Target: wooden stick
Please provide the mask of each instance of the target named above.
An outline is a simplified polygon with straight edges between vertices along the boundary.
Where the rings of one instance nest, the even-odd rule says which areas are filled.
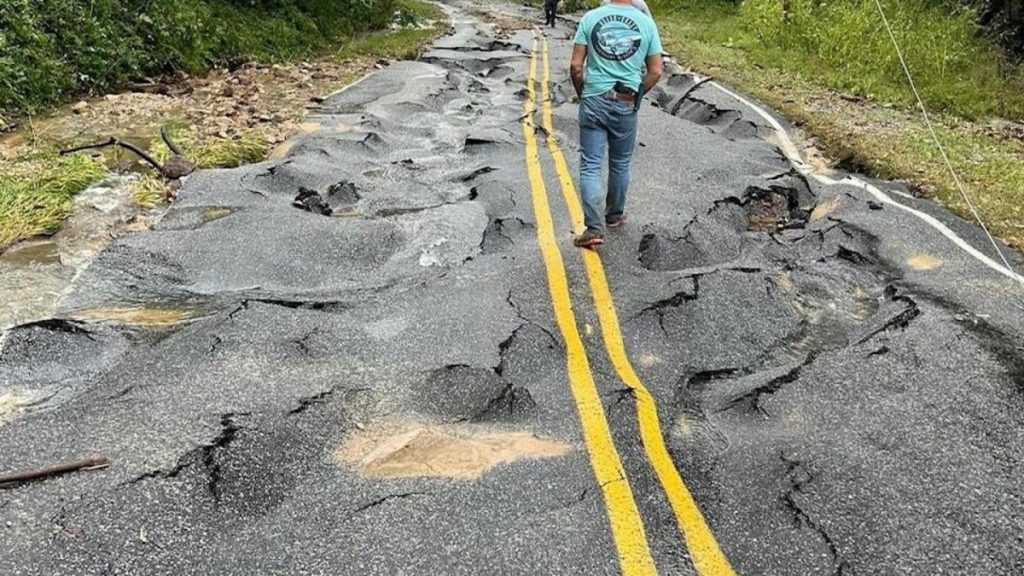
[[[133,144],[129,142],[118,140],[112,136],[109,140],[102,142],[64,149],[60,151],[60,155],[65,155],[84,150],[91,149],[101,148],[109,146],[119,146],[133,152],[153,167],[163,175],[165,172],[164,167],[156,160],[146,152]]]
[[[112,463],[108,458],[100,456],[71,462],[64,463],[49,467],[2,474],[0,474],[0,484],[17,483],[39,480],[75,471],[96,469],[108,467]]]
[[[161,137],[170,150],[176,155],[180,156],[184,156],[183,151],[172,141],[166,126],[161,126],[160,131]]]
[[[110,139],[104,142],[83,145],[60,150],[59,155],[66,155],[84,150],[101,148],[116,145],[117,141],[115,138],[111,137]]]

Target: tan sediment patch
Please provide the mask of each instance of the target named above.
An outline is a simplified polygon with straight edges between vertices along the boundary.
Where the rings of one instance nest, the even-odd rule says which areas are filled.
[[[811,213],[809,217],[809,222],[815,222],[825,217],[834,212],[840,207],[842,196],[836,196],[826,202],[818,204]]]
[[[285,158],[290,150],[294,147],[295,143],[294,140],[287,140],[273,149],[267,156],[267,160],[279,160]]]
[[[340,218],[347,218],[360,217],[364,214],[359,210],[340,210],[332,212],[331,217]]]
[[[694,433],[687,418],[685,415],[679,415],[674,422],[672,428],[675,433],[681,436],[689,438]]]
[[[296,126],[295,135],[306,135],[314,133],[322,129],[323,127],[321,123],[315,122],[301,122]]]
[[[820,149],[812,145],[804,148],[803,155],[806,161],[813,169],[815,173],[826,175],[832,175],[834,172],[832,165]]]
[[[335,462],[357,468],[362,475],[374,478],[441,477],[463,480],[474,480],[493,467],[525,459],[551,458],[561,456],[573,450],[570,444],[539,438],[528,432],[494,431],[470,426],[441,428],[435,426],[412,424],[361,430],[334,453]]]
[[[185,309],[145,307],[109,307],[78,311],[71,318],[83,322],[98,323],[103,322],[126,325],[137,326],[160,327],[177,325],[193,320],[201,315],[198,311]]]
[[[233,210],[229,208],[209,208],[203,211],[202,218],[204,222],[209,222],[223,218],[233,213]]]
[[[925,271],[937,269],[943,265],[943,261],[931,255],[920,253],[919,254],[915,254],[908,258],[906,262],[909,267],[915,270],[921,271]]]
[[[322,124],[315,122],[302,122],[296,125],[291,137],[280,144],[270,151],[267,156],[267,160],[279,160],[285,158],[290,151],[294,146],[296,142],[294,137],[299,136],[312,134],[322,129]]]
[[[854,317],[860,320],[866,320],[872,316],[877,312],[877,308],[873,304],[873,300],[869,294],[860,286],[856,286],[853,290],[852,295],[856,302],[856,305],[852,313]]]
[[[0,427],[12,420],[20,409],[22,404],[22,399],[14,393],[7,393],[0,395]]]
[[[788,273],[783,273],[777,276],[773,276],[771,279],[777,288],[784,293],[788,293],[792,291],[794,287],[792,276]]]
[[[660,360],[657,356],[648,353],[640,356],[639,360],[639,364],[643,367],[647,368],[651,367],[660,362]]]

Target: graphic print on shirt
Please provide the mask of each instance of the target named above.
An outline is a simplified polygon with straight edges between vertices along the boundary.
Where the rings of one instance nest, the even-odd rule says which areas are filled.
[[[591,44],[600,56],[608,60],[621,61],[631,58],[640,48],[643,38],[638,25],[635,21],[627,16],[619,14],[613,14],[605,17],[598,21],[591,32]]]

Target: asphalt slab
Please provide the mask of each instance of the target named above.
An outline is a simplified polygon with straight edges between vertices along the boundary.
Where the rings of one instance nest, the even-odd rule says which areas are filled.
[[[0,340],[0,391],[21,399],[23,408],[0,425],[0,473],[95,456],[109,457],[111,466],[0,488],[0,573],[13,574],[619,574],[631,566],[610,527],[609,487],[595,480],[593,451],[567,364],[572,339],[555,318],[526,150],[532,127],[579,340],[583,343],[604,419],[643,526],[636,526],[660,574],[714,574],[696,564],[642,436],[635,389],[626,385],[609,355],[586,261],[572,244],[573,224],[542,120],[542,48],[547,47],[552,134],[574,174],[577,163],[576,108],[567,74],[572,21],[543,31],[496,29],[496,17],[540,19],[540,14],[512,4],[446,0],[453,28],[416,61],[396,62],[329,97],[283,158],[229,170],[202,171],[190,177],[154,229],[119,239],[82,272],[52,319],[13,327]],[[642,106],[626,226],[610,233],[600,255],[628,356],[656,406],[667,451],[731,569],[740,574],[1021,574],[1024,566],[1024,285],[992,270],[914,214],[875,201],[859,187],[809,178],[784,155],[763,116],[715,86],[674,68]],[[895,200],[935,217],[976,249],[987,251],[981,230],[926,201],[904,198],[893,184],[875,182]],[[536,99],[537,121],[523,108]]]

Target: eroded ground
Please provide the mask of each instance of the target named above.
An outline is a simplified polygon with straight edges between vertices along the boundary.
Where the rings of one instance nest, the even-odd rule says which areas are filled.
[[[277,159],[243,168],[195,173],[153,230],[118,239],[78,276],[50,319],[17,326],[5,335],[0,353],[0,440],[3,468],[24,469],[97,454],[111,458],[111,467],[0,490],[1,570],[11,574],[191,573],[418,574],[613,574],[620,566],[567,381],[565,344],[553,316],[524,159],[523,106],[532,39],[529,30],[499,32],[454,0],[448,3],[455,29],[418,62],[398,62],[324,101],[321,112]],[[1024,361],[1020,286],[979,263],[920,220],[845,186],[824,186],[799,174],[769,139],[771,129],[745,105],[685,74],[674,73],[643,110],[629,225],[611,236],[602,256],[630,355],[657,404],[671,455],[736,572],[748,574],[1019,573],[1023,569]],[[541,160],[577,318],[603,405],[637,501],[654,558],[663,574],[694,573],[674,517],[638,439],[634,400],[609,362],[550,156]],[[551,35],[554,127],[574,165],[575,107],[568,101],[566,29]],[[979,247],[980,233],[931,205],[916,202]],[[495,18],[508,20],[523,13],[508,5]]]

